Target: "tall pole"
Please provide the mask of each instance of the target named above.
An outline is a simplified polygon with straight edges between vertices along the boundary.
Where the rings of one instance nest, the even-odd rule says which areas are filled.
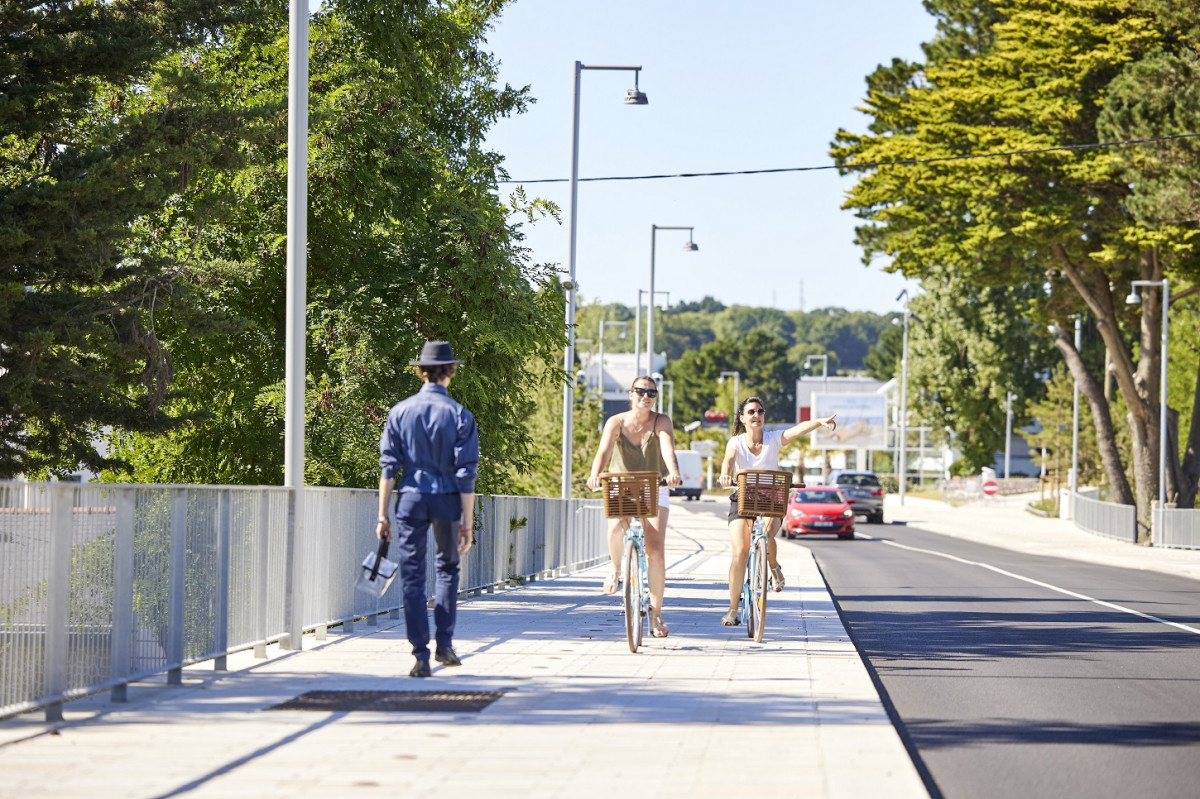
[[[563,368],[567,378],[564,382],[563,393],[562,450],[561,477],[561,499],[568,499],[571,495],[571,486],[573,431],[573,397],[574,381],[572,377],[574,364],[575,326],[576,258],[580,98],[580,88],[582,65],[580,61],[575,61],[573,67],[573,101],[571,159],[569,186],[569,221],[568,225],[569,245],[565,316],[567,336]]]
[[[302,644],[302,625],[300,580],[297,569],[302,551],[303,492],[305,475],[306,280],[307,218],[308,52],[308,0],[291,0],[289,11],[289,70],[288,141],[286,287],[285,442],[284,481],[291,494],[288,543],[289,555],[289,585],[285,595],[287,638],[286,648],[299,649]]]
[[[634,341],[635,363],[635,378],[642,374],[641,365],[641,313],[642,291],[643,290],[639,289],[637,302],[635,312],[635,334]]]
[[[563,400],[561,487],[561,498],[566,499],[571,497],[573,417],[575,326],[576,264],[579,133],[581,73],[584,69],[630,71],[635,72],[635,81],[641,66],[586,66],[575,60],[573,67],[573,95],[571,165],[569,185],[569,233],[568,278],[565,283],[566,295],[565,322],[567,330],[567,341],[564,353],[564,372],[567,378],[564,382]],[[633,91],[626,95],[626,104],[645,104],[645,96],[637,93],[639,100],[631,101]]]
[[[647,314],[647,373],[652,373],[654,369],[654,306],[655,298],[654,294],[655,284],[655,247],[657,226],[652,224],[651,229],[651,248],[649,272],[649,280]]]
[[[1161,336],[1160,403],[1159,502],[1160,513],[1165,512],[1166,487],[1167,470],[1166,466],[1168,417],[1167,413],[1168,387],[1168,369],[1169,285],[1167,279],[1162,279],[1162,305]]]
[[[1010,476],[1010,466],[1011,436],[1013,416],[1012,407],[1012,403],[1014,396],[1012,392],[1006,392],[1006,431],[1004,461],[1004,478],[1007,480]]]
[[[905,292],[905,301],[903,321],[901,403],[899,426],[898,459],[899,473],[898,487],[899,491],[899,501],[902,506],[905,502],[907,478],[906,450],[907,428],[907,381],[909,354],[909,312],[907,295]]]
[[[655,317],[654,311],[655,293],[655,271],[656,233],[660,230],[681,230],[694,231],[692,226],[663,226],[651,225],[651,251],[649,277],[649,289],[647,309],[647,350],[648,356],[647,373],[654,372],[654,339]],[[689,241],[690,249],[697,249]]]
[[[719,381],[722,382],[726,376],[732,376],[734,381],[734,414],[736,417],[739,401],[740,379],[740,372],[731,370],[729,371],[721,371],[719,374]]]
[[[1078,461],[1079,439],[1079,406],[1080,392],[1077,378],[1074,382],[1073,397],[1072,462],[1069,483],[1070,492],[1072,496],[1071,503],[1071,516],[1074,517],[1074,497],[1078,490]],[[1081,348],[1081,335],[1082,319],[1077,316],[1075,320],[1074,339],[1074,344],[1077,354]]]
[[[604,319],[600,321],[599,343],[599,356],[597,370],[597,386],[600,397],[601,410],[603,413],[604,392]]]

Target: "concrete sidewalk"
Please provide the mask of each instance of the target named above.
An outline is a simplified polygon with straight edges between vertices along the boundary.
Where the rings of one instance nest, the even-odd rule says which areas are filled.
[[[1084,532],[1076,528],[1073,521],[1034,515],[1025,509],[1028,503],[1037,499],[1037,493],[977,502],[954,507],[938,501],[917,497],[907,497],[901,506],[897,495],[885,497],[885,520],[890,523],[901,523],[947,535],[1038,555],[1072,559],[1115,567],[1156,571],[1200,580],[1200,550],[1165,549],[1126,543]],[[859,532],[869,535],[887,531],[889,526],[859,525]]]
[[[465,663],[458,669],[436,667],[431,680],[407,679],[411,658],[402,623],[304,642],[306,649],[255,661],[248,655],[232,656],[227,674],[188,668],[183,688],[149,684],[131,687],[131,702],[117,706],[100,697],[66,705],[64,722],[51,725],[32,715],[0,722],[0,796],[187,797],[365,796],[439,797],[458,795],[550,797],[626,794],[654,797],[726,797],[754,790],[772,796],[920,798],[928,795],[839,619],[808,549],[790,546],[780,548],[789,587],[769,600],[766,641],[754,645],[741,627],[723,628],[719,620],[727,604],[728,535],[723,517],[709,503],[673,505],[668,540],[667,639],[648,638],[639,654],[627,652],[619,600],[600,594],[602,568],[473,599],[461,605],[456,646]],[[267,710],[314,690],[498,692],[500,697],[480,712],[398,712]]]

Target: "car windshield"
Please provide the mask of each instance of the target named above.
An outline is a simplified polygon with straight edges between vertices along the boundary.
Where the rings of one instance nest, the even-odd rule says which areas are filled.
[[[794,498],[796,502],[803,503],[820,503],[839,504],[844,501],[839,493],[835,491],[802,490],[795,492]]]
[[[848,474],[839,476],[837,482],[845,485],[869,487],[878,487],[880,484],[876,476],[871,474]]]

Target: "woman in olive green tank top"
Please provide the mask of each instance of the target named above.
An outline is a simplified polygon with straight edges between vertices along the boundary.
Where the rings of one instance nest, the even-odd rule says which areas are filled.
[[[669,417],[654,410],[658,386],[650,376],[641,376],[635,379],[629,393],[631,409],[610,417],[605,423],[599,448],[594,459],[588,481],[588,487],[595,491],[601,487],[600,474],[604,472],[654,471],[664,476],[669,486],[680,486],[681,480],[675,457],[673,426]],[[665,584],[665,535],[669,509],[667,499],[668,492],[664,487],[660,491],[657,519],[643,519],[651,606],[651,632],[656,637],[666,637],[668,629],[662,618],[662,607]],[[604,583],[604,592],[615,594],[619,587],[619,568],[624,536],[629,524],[629,519],[611,519],[608,541],[611,559],[611,570]]]

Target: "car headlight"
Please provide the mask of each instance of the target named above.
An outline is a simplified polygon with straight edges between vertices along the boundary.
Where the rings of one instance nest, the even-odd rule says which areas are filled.
[[[854,518],[854,513],[849,507],[841,513],[841,517],[846,518]]]
[[[804,518],[805,514],[801,510],[797,509],[792,509],[791,514],[793,518]]]

